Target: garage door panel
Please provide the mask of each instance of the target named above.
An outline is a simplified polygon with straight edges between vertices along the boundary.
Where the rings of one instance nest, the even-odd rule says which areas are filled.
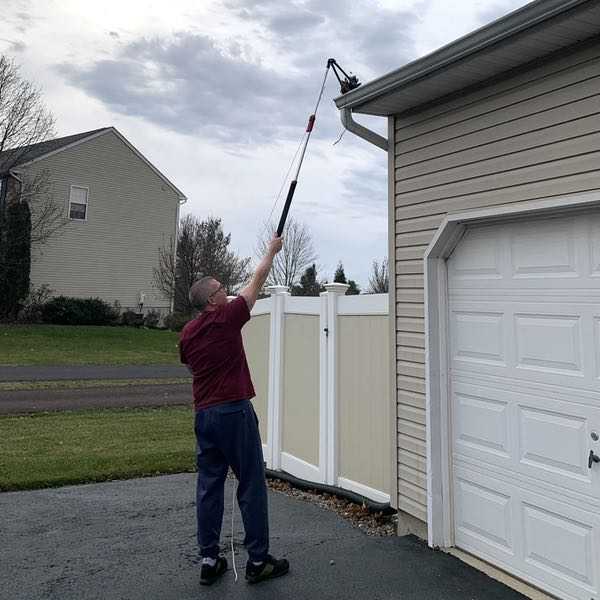
[[[590,218],[588,243],[590,254],[590,276],[600,278],[600,216],[594,216]]]
[[[481,286],[482,280],[498,280],[502,278],[501,266],[502,262],[502,241],[500,235],[489,228],[480,229],[467,232],[460,245],[455,251],[449,264],[449,270],[452,281],[462,283],[472,281]]]
[[[563,412],[554,412],[550,410],[519,404],[518,408],[519,434],[518,442],[520,463],[525,466],[552,472],[561,477],[576,478],[587,485],[591,484],[591,471],[587,465],[587,450],[589,437],[587,433],[590,429],[585,416],[570,415]]]
[[[578,583],[584,584],[590,593],[595,593],[594,582],[594,563],[593,524],[588,520],[582,522],[559,513],[540,507],[537,501],[535,505],[522,502],[524,553],[525,561],[539,569],[551,571],[556,577],[574,580]]]
[[[528,313],[519,313],[514,315],[514,325],[516,348],[516,368],[541,370],[551,373],[555,373],[583,377],[584,373],[582,358],[583,354],[581,328],[582,320],[579,315]]]
[[[513,504],[509,495],[491,487],[486,486],[463,477],[458,477],[456,481],[455,494],[455,523],[457,536],[466,539],[492,546],[504,553],[509,555],[513,555],[512,508]]]
[[[503,339],[505,326],[503,313],[470,311],[452,311],[453,343],[453,359],[459,361],[474,364],[489,364],[494,366],[505,367],[505,344]]]
[[[575,597],[584,599],[597,598],[600,591],[600,562],[598,558],[600,550],[600,518],[597,513],[579,509],[566,502],[557,501],[526,490],[519,491],[523,557],[525,563],[536,577],[541,578],[567,593],[574,593]]]
[[[594,367],[595,371],[594,375],[597,380],[600,380],[600,316],[594,316],[593,319],[593,325],[592,329],[593,333],[593,339],[595,362]]]
[[[510,232],[508,240],[510,251],[511,274],[513,278],[523,279],[532,278],[575,278],[581,276],[580,263],[577,259],[576,229],[574,220],[552,220],[524,224],[506,225]],[[548,240],[552,240],[552,244],[548,244]]]
[[[490,453],[504,459],[510,459],[509,434],[509,404],[505,401],[492,399],[483,395],[479,395],[460,393],[454,393],[454,412],[456,416],[456,424],[455,433],[457,446],[462,446],[486,453]]]

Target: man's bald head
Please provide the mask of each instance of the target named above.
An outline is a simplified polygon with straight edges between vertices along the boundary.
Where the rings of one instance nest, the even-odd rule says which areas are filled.
[[[220,288],[219,284],[215,278],[211,276],[206,276],[195,282],[192,286],[189,293],[189,299],[192,306],[199,311],[203,311],[209,303],[209,298]]]

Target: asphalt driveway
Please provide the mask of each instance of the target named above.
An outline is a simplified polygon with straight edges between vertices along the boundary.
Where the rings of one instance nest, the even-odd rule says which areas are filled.
[[[270,491],[272,553],[290,559],[291,573],[280,579],[249,587],[244,580],[245,555],[241,546],[243,535],[239,513],[236,508],[234,541],[240,553],[237,559],[239,579],[236,584],[231,570],[214,586],[206,589],[199,585],[199,564],[195,539],[194,474],[177,475],[26,492],[0,493],[0,598],[14,600],[189,600],[201,598],[308,599],[380,600],[387,599],[418,600],[516,600],[524,597],[448,555],[430,550],[424,543],[413,537],[368,537],[335,514],[303,501]],[[226,510],[222,540],[230,564],[232,481],[227,480]]]

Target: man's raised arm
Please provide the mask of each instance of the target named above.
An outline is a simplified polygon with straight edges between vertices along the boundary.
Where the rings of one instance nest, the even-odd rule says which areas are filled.
[[[240,292],[240,296],[244,297],[249,310],[251,311],[266,280],[272,267],[274,257],[281,249],[283,245],[283,239],[280,237],[274,237],[270,242],[267,252],[258,265],[253,275],[249,284]]]

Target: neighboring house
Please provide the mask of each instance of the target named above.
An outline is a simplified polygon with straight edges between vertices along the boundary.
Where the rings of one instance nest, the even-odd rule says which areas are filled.
[[[32,250],[31,285],[48,284],[54,295],[84,297],[99,297],[110,303],[119,302],[122,308],[140,309],[142,302],[144,312],[150,309],[166,311],[170,308],[169,300],[161,296],[153,286],[153,269],[158,265],[158,248],[168,244],[171,237],[176,237],[180,206],[186,199],[182,192],[155,167],[112,126],[96,130],[47,141],[20,150],[17,162],[10,159],[15,150],[0,153],[0,172],[3,201],[18,193],[20,181],[33,178],[44,170],[47,174],[53,200],[61,206],[67,224],[44,244]]]
[[[397,410],[392,449],[401,527],[427,537],[430,545],[460,549],[562,598],[600,599],[600,462],[600,366],[600,2],[596,0],[541,0],[530,4],[445,47],[335,99],[349,130],[386,150],[389,158],[389,212],[390,304],[394,401]],[[352,121],[352,112],[388,117],[387,140]]]

